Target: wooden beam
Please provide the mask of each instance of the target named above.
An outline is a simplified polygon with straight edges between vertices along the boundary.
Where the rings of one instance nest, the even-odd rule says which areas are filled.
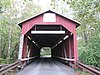
[[[22,55],[23,45],[24,39],[24,35],[21,35],[20,38],[20,43],[19,50],[18,59],[22,59]]]
[[[65,34],[65,31],[31,31],[31,34]]]

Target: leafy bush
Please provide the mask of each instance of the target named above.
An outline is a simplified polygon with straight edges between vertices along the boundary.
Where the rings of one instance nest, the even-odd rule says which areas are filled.
[[[94,37],[89,40],[89,44],[85,47],[81,46],[83,47],[79,47],[79,60],[80,60],[84,63],[89,65],[93,65],[99,67],[100,69],[100,39],[96,37]]]
[[[0,58],[0,64],[7,64],[7,59]]]

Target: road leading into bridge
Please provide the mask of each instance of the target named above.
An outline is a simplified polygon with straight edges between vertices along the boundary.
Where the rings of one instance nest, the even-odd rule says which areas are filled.
[[[63,64],[62,63],[50,58],[40,58],[40,59],[35,61],[29,65],[24,68],[23,70],[16,74],[17,75],[76,75],[76,72],[71,68]]]

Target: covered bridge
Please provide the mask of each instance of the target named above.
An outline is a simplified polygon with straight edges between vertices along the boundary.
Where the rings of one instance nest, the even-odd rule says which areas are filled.
[[[26,20],[18,24],[21,28],[22,29],[21,34],[20,43],[19,54],[18,59],[25,60],[23,59],[35,58],[36,56],[36,59],[40,59],[40,53],[41,48],[46,47],[50,47],[51,49],[51,59],[63,59],[67,61],[69,66],[75,67],[76,62],[78,59],[78,53],[77,44],[76,33],[76,29],[80,24],[74,21],[59,14],[53,11],[49,10],[47,11],[42,13]],[[25,61],[24,63],[26,63]]]

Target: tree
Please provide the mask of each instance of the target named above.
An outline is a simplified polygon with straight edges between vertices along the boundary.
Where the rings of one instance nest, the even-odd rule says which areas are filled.
[[[79,40],[78,39],[79,43],[79,56],[80,60],[84,62],[86,64],[92,65],[100,67],[99,63],[97,62],[100,62],[100,58],[98,53],[100,53],[100,46],[99,48],[100,42],[100,15],[99,17],[100,11],[100,7],[99,9],[100,4],[99,0],[87,0],[89,1],[85,0],[84,1],[82,0],[76,0],[78,1],[74,0],[70,0],[72,1],[69,1],[69,4],[72,9],[73,7],[74,14],[73,12],[74,18],[75,19],[81,23],[81,26],[79,27],[77,32]]]
[[[71,10],[68,12],[73,14],[71,15],[73,19],[78,21],[79,23],[80,21],[81,26],[77,28],[77,34],[78,44],[79,54],[79,58],[83,63],[96,66],[99,67],[100,67],[99,63],[100,61],[100,46],[99,48],[100,42],[100,15],[99,17],[100,13],[100,2],[99,2],[100,0],[52,0],[51,6],[52,4],[53,9],[57,9],[55,10],[59,9],[59,5],[58,2],[62,1],[68,5],[69,5]],[[62,13],[67,13],[61,9],[59,10],[64,12]],[[67,7],[63,7],[65,8]],[[65,10],[67,9],[63,9]]]
[[[53,9],[61,14],[66,16],[67,15],[68,17],[69,5],[65,2],[67,1],[59,0],[51,0],[51,5],[52,9]]]
[[[1,14],[0,19],[1,19],[0,22],[0,58],[2,58],[3,59],[1,63],[11,63],[15,61],[16,60],[17,60],[18,51],[19,47],[20,31],[21,31],[20,27],[17,25],[16,24],[20,21],[25,19],[38,13],[42,10],[41,9],[38,5],[34,4],[31,0],[24,0],[20,2],[17,2],[17,0],[8,0],[4,1],[6,0],[1,0],[0,3],[1,1],[0,6],[0,13],[1,11],[0,16]],[[39,10],[36,9],[38,8]]]

